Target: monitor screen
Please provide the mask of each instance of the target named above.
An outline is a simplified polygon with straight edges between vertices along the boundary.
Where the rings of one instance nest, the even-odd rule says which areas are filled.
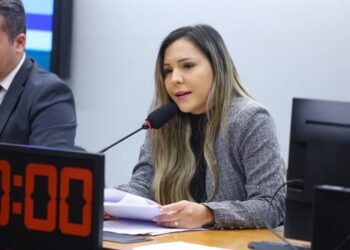
[[[35,59],[38,64],[47,70],[55,73],[63,78],[69,77],[70,65],[71,32],[72,8],[73,0],[22,0],[25,8],[27,21],[27,31],[26,54]]]
[[[299,179],[304,184],[296,185],[288,185],[286,199],[286,205],[285,236],[289,238],[312,241],[312,211],[313,205],[314,187],[322,184],[350,187],[350,113],[350,102],[344,102],[304,99],[293,99],[290,145],[287,180]]]

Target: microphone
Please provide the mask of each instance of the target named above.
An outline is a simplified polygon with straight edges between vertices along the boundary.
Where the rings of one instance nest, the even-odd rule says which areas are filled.
[[[160,128],[177,114],[179,110],[176,104],[172,102],[170,102],[166,104],[155,110],[148,115],[145,121],[140,128],[131,133],[112,144],[105,148],[99,151],[98,153],[103,153],[112,147],[118,144],[126,139],[131,136],[144,129],[156,129]]]

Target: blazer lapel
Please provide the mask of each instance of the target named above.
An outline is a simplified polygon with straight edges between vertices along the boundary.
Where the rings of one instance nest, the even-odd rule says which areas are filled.
[[[26,58],[24,62],[11,84],[9,90],[8,90],[2,103],[0,106],[0,136],[2,133],[5,125],[11,114],[13,109],[15,106],[23,90],[30,72],[31,67],[32,69],[33,62],[28,58]]]

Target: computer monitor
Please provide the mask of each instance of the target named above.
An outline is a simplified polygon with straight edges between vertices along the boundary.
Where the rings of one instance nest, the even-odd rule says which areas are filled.
[[[318,185],[333,185],[337,186],[350,187],[350,103],[346,102],[318,100],[294,98],[293,103],[290,141],[289,162],[287,176],[288,180],[298,179],[302,181],[302,185],[290,185],[287,187],[286,202],[286,213],[284,233],[287,238],[311,241],[312,237],[312,213],[313,205],[314,187]]]
[[[47,70],[55,73],[62,78],[68,78],[70,74],[71,38],[72,23],[73,3],[75,1],[69,0],[22,0],[26,11],[27,27],[27,31],[26,54],[35,59],[38,64]]]
[[[0,250],[9,249],[52,249],[56,250],[61,249],[69,250],[78,249],[101,250],[102,246],[103,202],[104,178],[104,155],[75,151],[62,150],[50,148],[22,145],[0,144]]]
[[[328,220],[319,221],[319,214],[329,214],[314,210],[315,192],[317,186],[324,185],[350,187],[350,102],[331,101],[294,98],[292,108],[289,160],[287,178],[288,183],[286,198],[286,213],[284,229],[284,237],[299,240],[311,241],[320,237],[313,232],[313,227],[321,225],[325,226]],[[250,242],[249,247],[256,250],[270,250],[311,249],[307,246],[295,246],[292,249],[288,244],[277,242]],[[317,198],[318,209],[324,207],[319,205],[323,199]],[[316,247],[313,241],[312,249],[322,249]],[[317,217],[317,223],[312,219]]]

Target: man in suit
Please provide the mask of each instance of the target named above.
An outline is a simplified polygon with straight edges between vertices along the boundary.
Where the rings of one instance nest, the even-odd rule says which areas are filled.
[[[69,87],[59,78],[54,74],[43,70],[31,59],[27,57],[24,52],[26,40],[26,21],[24,8],[21,0],[0,0],[0,142],[46,146],[64,148],[72,148],[74,145],[74,141],[76,130],[76,116],[73,96]]]

